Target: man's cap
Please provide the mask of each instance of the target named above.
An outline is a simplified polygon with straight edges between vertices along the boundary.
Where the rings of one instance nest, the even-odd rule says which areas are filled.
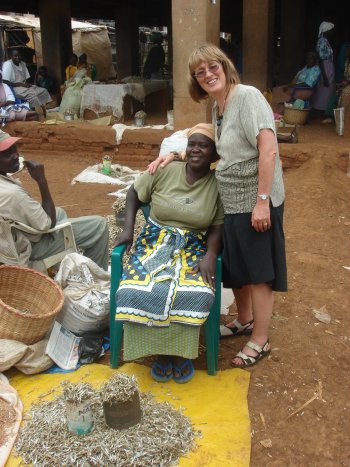
[[[4,151],[8,149],[12,146],[17,143],[17,141],[21,139],[20,137],[13,137],[11,136],[7,133],[0,130],[0,152]]]

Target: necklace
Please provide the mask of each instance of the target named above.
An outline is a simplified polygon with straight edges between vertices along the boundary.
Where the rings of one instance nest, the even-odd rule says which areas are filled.
[[[221,130],[222,122],[226,105],[227,98],[230,92],[231,88],[231,86],[229,86],[228,90],[224,99],[222,111],[222,112],[219,116],[219,105],[217,104],[216,120],[217,132],[218,139],[220,139],[221,134]]]

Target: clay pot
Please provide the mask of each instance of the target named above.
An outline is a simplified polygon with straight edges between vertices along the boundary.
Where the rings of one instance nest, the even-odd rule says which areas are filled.
[[[103,402],[103,410],[106,423],[109,427],[117,429],[125,429],[133,426],[140,422],[142,416],[142,412],[140,406],[139,392],[135,391],[130,400],[126,401],[111,402]]]

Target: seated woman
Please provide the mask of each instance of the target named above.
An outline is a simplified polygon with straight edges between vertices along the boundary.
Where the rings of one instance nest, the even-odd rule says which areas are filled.
[[[87,59],[87,55],[84,53],[79,56],[78,62],[77,69],[76,71],[71,79],[71,81],[76,78],[81,78],[88,77],[93,80],[97,79],[96,78],[96,71],[97,73],[96,67],[94,64],[88,63]]]
[[[297,73],[292,82],[286,85],[274,88],[273,90],[272,103],[273,110],[279,113],[283,113],[284,107],[284,103],[299,99],[306,101],[310,99],[313,93],[315,85],[316,85],[321,74],[321,70],[317,63],[317,55],[313,52],[308,52],[306,56],[306,65]]]
[[[47,89],[47,91],[51,94],[55,94],[55,89],[54,80],[49,76],[47,67],[45,66],[40,66],[35,76],[34,84],[40,87]]]
[[[4,62],[2,72],[3,79],[5,83],[14,88],[14,92],[16,96],[29,102],[30,106],[34,108],[39,106],[42,108],[45,119],[46,117],[46,109],[45,105],[53,100],[52,99],[49,93],[46,89],[29,83],[28,80],[30,77],[26,64],[21,59],[19,51],[17,49],[13,49],[11,55],[11,59]]]
[[[200,124],[188,131],[187,164],[176,162],[152,175],[145,171],[128,191],[126,202],[126,215],[123,232],[116,237],[115,246],[125,242],[129,252],[132,244],[136,212],[141,203],[151,203],[150,216],[136,243],[135,252],[128,261],[116,297],[117,304],[116,319],[124,321],[124,360],[133,360],[149,355],[159,355],[152,367],[151,374],[156,381],[168,381],[173,378],[177,383],[185,383],[195,375],[192,360],[198,357],[199,327],[205,322],[214,299],[214,293],[216,258],[221,249],[221,236],[224,213],[217,189],[214,172],[210,170],[211,163],[218,159],[214,141],[214,130],[211,124]]]
[[[345,61],[344,68],[343,77],[342,81],[338,85],[338,94],[339,96],[338,107],[345,107],[349,106],[350,102],[350,44],[346,47],[345,56]]]
[[[77,68],[78,58],[76,54],[72,54],[69,61],[69,65],[66,67],[65,72],[66,79],[67,81],[71,79],[74,75],[77,70]]]
[[[38,120],[38,117],[35,111],[29,110],[28,104],[15,104],[15,97],[9,86],[2,82],[2,74],[0,70],[0,123],[4,125],[9,122],[17,120],[20,121],[25,121],[23,120],[31,121]]]

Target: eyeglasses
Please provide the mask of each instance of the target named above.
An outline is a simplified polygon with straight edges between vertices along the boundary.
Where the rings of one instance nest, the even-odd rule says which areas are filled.
[[[212,62],[209,66],[208,68],[202,69],[196,73],[193,73],[193,76],[198,79],[202,79],[206,77],[207,72],[212,73],[216,73],[218,70],[221,64],[218,62]]]

